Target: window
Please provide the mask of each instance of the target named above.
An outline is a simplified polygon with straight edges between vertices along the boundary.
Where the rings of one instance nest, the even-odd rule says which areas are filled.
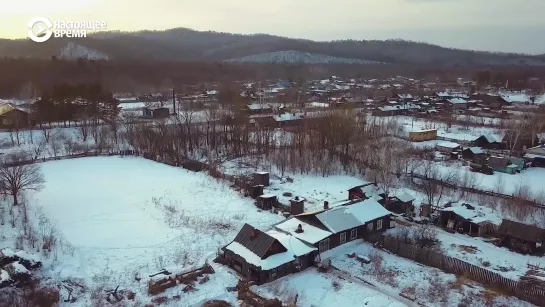
[[[357,229],[352,229],[351,231],[350,238],[351,240],[356,239],[357,235]]]
[[[342,244],[346,242],[346,232],[344,232],[340,234],[340,244]]]
[[[324,240],[319,243],[319,252],[323,252],[329,250],[329,238],[328,238]]]
[[[374,227],[373,223],[369,223],[368,225],[367,223],[367,229],[372,231],[374,228]]]
[[[375,229],[379,230],[382,229],[382,222],[384,221],[380,220],[377,220],[377,228]]]

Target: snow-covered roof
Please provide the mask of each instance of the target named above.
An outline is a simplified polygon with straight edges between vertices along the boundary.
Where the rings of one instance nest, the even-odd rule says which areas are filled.
[[[248,105],[248,109],[253,110],[260,110],[271,109],[270,105],[266,104],[261,104],[253,103],[255,104],[250,104]]]
[[[332,232],[337,233],[349,229],[363,225],[371,221],[390,214],[391,213],[387,210],[375,200],[371,199],[367,199],[350,205],[336,207],[318,214],[315,216]]]
[[[0,284],[4,282],[9,281],[11,279],[9,273],[7,271],[0,269]]]
[[[374,184],[370,184],[360,188],[362,192],[364,192],[367,197],[371,199],[378,200],[380,200],[382,197],[379,195],[384,193],[384,190],[378,186]]]
[[[452,148],[456,148],[460,146],[458,143],[451,142],[447,141],[444,141],[437,143],[438,148],[439,147]]]
[[[24,274],[29,272],[19,261],[15,261],[5,266],[5,268],[13,272],[11,273]]]
[[[249,263],[261,268],[263,270],[269,270],[277,267],[283,264],[293,261],[296,257],[307,254],[317,249],[310,246],[292,236],[280,232],[275,230],[270,230],[265,232],[279,241],[288,251],[276,254],[275,254],[263,259],[258,256],[241,244],[237,242],[233,242],[226,246],[227,249],[240,256],[246,260]]]
[[[471,206],[475,209],[468,209],[463,203],[458,202],[451,204],[451,207],[443,208],[440,210],[453,212],[461,217],[470,221],[476,224],[485,222],[489,222],[496,225],[500,225],[502,221],[501,217],[496,213],[492,212],[490,208],[485,208],[481,206]]]
[[[464,99],[460,98],[451,98],[453,99],[449,99],[448,102],[450,102],[452,104],[464,104],[468,102]]]
[[[285,121],[298,120],[302,118],[304,116],[300,113],[283,113],[285,114],[277,115],[273,116],[274,120],[277,121]]]
[[[321,229],[301,221],[295,217],[293,217],[279,224],[275,225],[275,228],[289,233],[295,237],[308,243],[314,244],[330,236],[332,233]],[[302,225],[303,232],[299,233],[295,231],[300,223],[301,227]]]
[[[415,197],[409,194],[405,193],[400,193],[402,194],[396,194],[396,198],[403,202],[407,202],[415,200]]]
[[[413,104],[402,104],[398,105],[384,106],[378,108],[379,110],[384,111],[404,110],[418,109],[422,108],[420,106]]]
[[[411,99],[414,97],[410,94],[398,94],[397,96],[402,99]]]
[[[505,92],[504,93],[500,93],[500,97],[504,99],[506,102],[511,103],[525,103],[530,102],[530,97],[528,94],[521,92],[522,93]]]
[[[485,153],[482,148],[478,147],[470,147],[469,150],[474,154],[483,154]]]

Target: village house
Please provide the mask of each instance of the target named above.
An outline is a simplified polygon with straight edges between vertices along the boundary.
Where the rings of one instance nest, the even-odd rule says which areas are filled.
[[[144,108],[143,109],[143,117],[146,118],[150,119],[165,118],[169,117],[169,108],[167,107],[146,107]]]
[[[468,107],[468,101],[462,98],[452,98],[448,100],[448,101],[452,108],[453,109],[457,110],[460,109],[467,109]]]
[[[486,164],[491,167],[495,171],[510,174],[514,174],[519,172],[524,169],[525,165],[525,161],[522,159],[514,157],[502,157],[492,156],[487,159]]]
[[[253,103],[246,106],[249,113],[254,114],[270,114],[273,112],[272,108],[269,104],[265,104]]]
[[[391,116],[402,115],[410,113],[412,111],[416,111],[420,109],[421,107],[415,104],[409,103],[408,104],[390,105],[378,107],[377,109],[372,112],[372,115],[377,116]]]
[[[288,232],[292,235],[317,248],[321,253],[357,239],[361,239],[372,241],[377,238],[380,234],[390,228],[390,212],[375,200],[371,199],[359,200],[330,208],[325,203],[325,208],[322,210],[297,215],[289,219],[274,226],[276,228]],[[297,233],[299,223],[302,228],[302,232]],[[305,233],[305,227],[309,230]]]
[[[236,271],[242,276],[259,284],[269,282],[281,277],[304,269],[313,264],[318,250],[289,234],[275,230],[271,230],[264,232],[257,229],[248,224],[245,224],[232,242],[222,248],[221,261]]]
[[[452,142],[447,141],[444,141],[437,143],[435,147],[436,150],[442,153],[451,154],[455,154],[461,150],[461,148],[460,144]]]
[[[28,110],[17,106],[11,103],[2,103],[0,106],[0,128],[22,128],[32,126],[36,123],[32,120],[31,112]]]
[[[445,207],[438,210],[439,216],[437,223],[438,226],[452,232],[457,232],[475,236],[483,237],[489,235],[493,235],[496,231],[501,223],[501,219],[495,215],[488,215],[476,210],[474,206],[464,203],[452,202],[454,203],[448,203]]]
[[[483,135],[479,137],[473,142],[475,146],[487,149],[501,149],[502,147],[502,143],[496,139],[497,138],[492,135]]]
[[[533,225],[528,225],[509,220],[503,220],[498,230],[497,234],[501,239],[498,243],[499,246],[505,246],[516,251],[521,253],[540,254],[544,253],[545,235],[545,229],[543,229]]]
[[[379,202],[381,202],[385,199],[386,195],[384,191],[375,183],[369,183],[361,185],[348,189],[348,200],[369,199],[373,199]]]
[[[486,153],[482,148],[478,147],[468,147],[462,151],[462,157],[467,160],[481,161],[486,158]]]
[[[437,129],[427,129],[425,130],[418,130],[410,131],[408,137],[409,141],[416,142],[420,142],[424,141],[435,140],[437,137]]]
[[[512,149],[517,151],[521,151],[530,148],[540,144],[540,140],[538,136],[530,131],[525,130],[521,133],[517,131],[507,130],[502,140],[503,145],[505,149]]]
[[[539,167],[545,167],[545,145],[541,145],[539,146],[533,147],[526,150],[525,151],[524,159],[532,163],[532,166]]]

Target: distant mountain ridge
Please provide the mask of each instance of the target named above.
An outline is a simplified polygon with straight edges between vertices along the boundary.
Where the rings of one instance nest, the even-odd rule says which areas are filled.
[[[197,31],[185,28],[177,28],[163,31],[115,32],[104,32],[95,34],[88,38],[72,40],[77,44],[111,59],[187,61],[221,61],[243,59],[247,60],[263,58],[263,54],[294,52],[315,55],[306,57],[316,59],[317,56],[345,59],[351,59],[355,62],[368,63],[379,62],[397,64],[407,64],[445,66],[495,66],[499,65],[532,66],[545,66],[545,54],[536,56],[520,54],[483,52],[440,47],[436,45],[399,40],[380,41],[376,40],[344,40],[320,42],[303,39],[296,39],[263,34],[246,35],[206,31]],[[48,58],[59,55],[61,51],[71,40],[57,38],[39,44],[26,40],[0,40],[0,57],[37,57]]]

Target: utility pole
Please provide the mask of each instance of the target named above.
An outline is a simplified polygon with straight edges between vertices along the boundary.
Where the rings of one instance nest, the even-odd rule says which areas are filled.
[[[176,101],[175,90],[176,89],[172,88],[172,92],[173,106],[173,112],[176,117],[177,112],[176,114]]]

